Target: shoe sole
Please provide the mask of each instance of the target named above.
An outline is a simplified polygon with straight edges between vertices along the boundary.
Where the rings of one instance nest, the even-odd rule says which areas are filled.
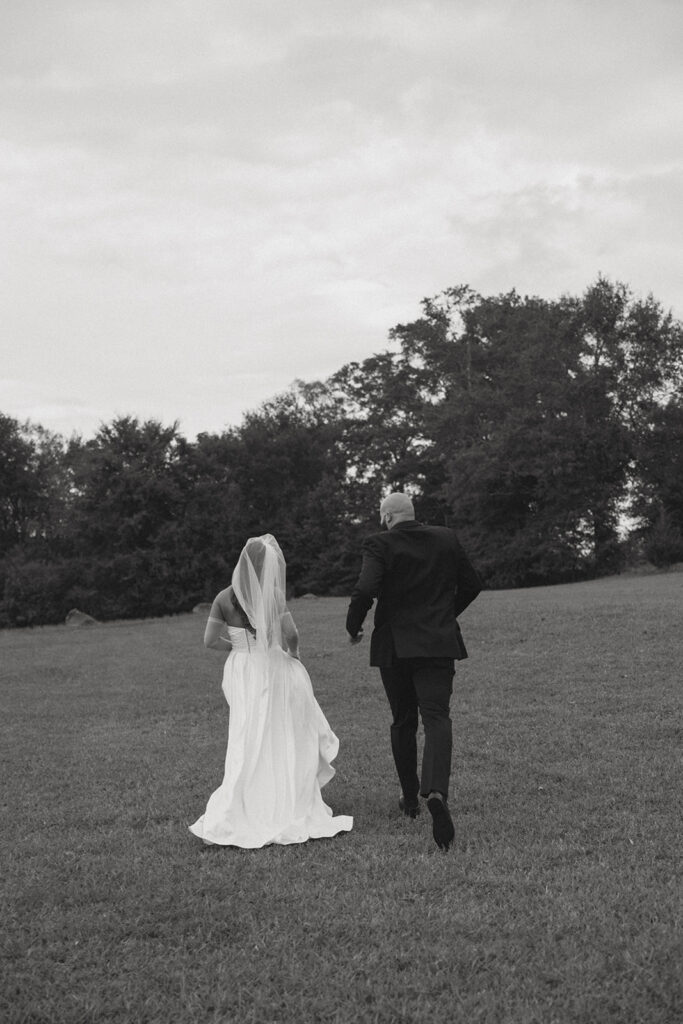
[[[454,828],[450,813],[442,800],[437,797],[433,797],[427,800],[427,805],[433,820],[433,836],[435,841],[440,848],[447,851],[454,838]]]

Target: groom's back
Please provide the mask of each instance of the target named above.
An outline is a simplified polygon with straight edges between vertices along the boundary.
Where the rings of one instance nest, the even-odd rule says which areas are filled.
[[[459,607],[464,608],[481,589],[481,585],[454,532],[446,527],[427,526],[412,520],[398,524],[386,533],[376,534],[366,541],[365,550],[370,557],[382,563],[381,584],[378,589],[371,657],[372,664],[383,664],[392,652],[399,657],[464,657],[465,653],[456,619]]]
[[[381,595],[383,599],[391,598],[407,606],[432,604],[445,598],[452,598],[457,585],[459,558],[462,549],[453,531],[443,527],[426,526],[416,522],[409,528],[394,528],[381,536],[386,548],[385,572]]]

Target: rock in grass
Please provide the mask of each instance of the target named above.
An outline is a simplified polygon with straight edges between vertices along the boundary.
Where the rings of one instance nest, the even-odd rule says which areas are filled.
[[[201,602],[194,606],[192,610],[194,614],[207,614],[211,610],[212,604],[209,602]]]
[[[97,620],[91,616],[76,609],[71,609],[67,615],[64,623],[69,626],[89,626],[97,623]]]

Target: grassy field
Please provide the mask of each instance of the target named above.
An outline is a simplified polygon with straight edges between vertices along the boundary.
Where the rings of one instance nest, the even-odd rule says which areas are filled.
[[[345,643],[343,599],[301,600],[292,604],[317,697],[341,741],[336,777],[324,792],[336,813],[353,813],[355,830],[334,839],[254,851],[205,848],[186,831],[222,777],[228,718],[220,688],[222,656],[202,649],[203,618],[190,616],[80,628],[50,627],[0,633],[2,716],[2,978],[0,1018],[5,1024],[231,1022],[445,1022],[670,1024],[681,1019],[681,810],[683,572],[529,590],[484,593],[461,619],[471,658],[457,669],[453,706],[455,745],[452,800],[457,840],[447,855],[433,844],[428,813],[413,823],[399,815],[384,696],[377,672],[367,667],[368,647]]]

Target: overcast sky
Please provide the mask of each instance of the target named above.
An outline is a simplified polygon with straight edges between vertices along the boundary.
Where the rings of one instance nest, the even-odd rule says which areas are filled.
[[[386,347],[389,328],[420,315],[420,299],[461,283],[488,295],[511,290],[553,298],[564,292],[580,294],[601,272],[683,314],[683,5],[679,0],[84,0],[2,0],[0,36],[0,411],[65,433],[91,434],[119,413],[179,422],[184,435],[221,430],[298,378],[318,379]]]

